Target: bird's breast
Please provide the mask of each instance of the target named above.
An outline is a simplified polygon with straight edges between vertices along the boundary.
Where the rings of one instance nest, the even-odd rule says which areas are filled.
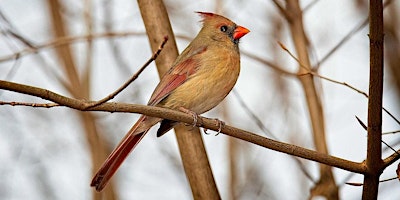
[[[221,51],[222,54],[205,54],[205,59],[201,61],[195,73],[189,77],[187,81],[173,91],[166,99],[161,102],[161,106],[176,109],[183,107],[199,114],[201,114],[217,106],[228,94],[231,91],[235,84],[239,75],[240,69],[240,64],[239,57],[226,52]]]

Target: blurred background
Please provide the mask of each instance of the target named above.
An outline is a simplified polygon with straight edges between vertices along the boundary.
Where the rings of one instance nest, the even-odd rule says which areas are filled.
[[[98,100],[113,92],[143,65],[152,55],[137,2],[130,0],[87,0],[83,1],[47,0],[1,0],[0,5],[0,79],[44,88],[72,98]],[[241,39],[241,74],[234,90],[220,106],[203,115],[212,118],[218,118],[230,125],[268,137],[307,148],[315,149],[311,123],[317,123],[310,118],[302,83],[297,75],[298,63],[277,42],[284,44],[290,52],[296,55],[295,44],[287,21],[276,4],[285,6],[285,1],[222,1],[198,1],[166,0],[165,5],[181,52],[201,28],[200,17],[193,11],[205,11],[219,13],[252,31]],[[61,199],[95,199],[93,191],[89,185],[94,172],[93,163],[100,165],[140,115],[133,114],[92,112],[85,113],[62,107],[51,108],[15,107],[2,105],[0,109],[0,199]],[[310,199],[312,189],[320,179],[320,171],[317,163],[293,157],[263,148],[220,134],[216,136],[212,133],[203,137],[218,188],[223,199]],[[369,49],[368,26],[364,23],[368,16],[368,2],[362,0],[346,1],[300,0],[310,62],[314,71],[323,76],[352,86],[367,93],[369,76]],[[175,136],[172,132],[156,139],[154,128],[123,164],[108,188],[111,195],[103,199],[192,199],[192,194],[182,166]],[[356,120],[355,115],[366,124],[368,99],[361,94],[343,85],[330,82],[316,77],[314,82],[324,117],[317,120],[325,126],[326,145],[331,155],[357,162],[363,161],[366,156],[366,132]],[[386,0],[385,15],[385,72],[383,105],[395,117],[400,118],[399,100],[400,78],[400,2]],[[140,77],[112,101],[140,104],[145,105],[159,79],[153,62]],[[361,199],[362,187],[346,185],[347,182],[362,183],[363,176],[332,167],[332,173],[341,199]],[[400,147],[398,134],[399,124],[384,112],[383,121],[384,141],[396,150]],[[379,199],[400,199],[400,192],[398,179],[380,183]],[[41,99],[0,89],[0,101],[6,101],[46,103]],[[397,161],[382,173],[382,180],[396,177]],[[383,158],[394,152],[384,146]]]

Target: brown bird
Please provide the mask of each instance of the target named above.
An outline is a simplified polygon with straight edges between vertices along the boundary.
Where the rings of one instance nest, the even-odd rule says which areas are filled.
[[[234,86],[238,78],[240,70],[240,57],[238,45],[240,38],[247,34],[249,30],[236,24],[230,20],[222,16],[216,14],[205,12],[198,12],[202,18],[203,26],[196,37],[178,57],[166,74],[161,79],[154,91],[147,105],[162,107],[177,110],[184,110],[199,114],[206,112],[218,105],[228,94]],[[129,131],[123,139],[109,156],[92,180],[91,186],[96,188],[97,191],[101,191],[128,155],[142,139],[152,126],[161,121],[160,127],[157,132],[158,137],[169,131],[177,123],[169,120],[142,115]]]

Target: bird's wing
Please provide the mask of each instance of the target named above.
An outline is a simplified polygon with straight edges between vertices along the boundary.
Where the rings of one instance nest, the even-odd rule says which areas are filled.
[[[195,73],[200,63],[198,56],[206,51],[206,47],[202,47],[188,53],[188,58],[181,61],[174,65],[162,78],[160,82],[155,89],[147,105],[156,105],[170,94],[174,90],[188,80],[189,76]],[[181,56],[185,55],[184,51]]]
[[[135,124],[120,143],[109,156],[92,180],[91,186],[95,187],[97,191],[101,191],[128,155],[142,139],[150,128],[162,119],[152,117],[142,116]],[[199,63],[197,56],[206,50],[206,48],[200,48],[196,51],[184,51],[181,55],[190,55],[186,57],[188,58],[181,61],[178,60],[177,64],[171,68],[161,80],[150,99],[148,105],[155,105],[171,93],[175,89],[186,81],[190,75],[194,73]]]

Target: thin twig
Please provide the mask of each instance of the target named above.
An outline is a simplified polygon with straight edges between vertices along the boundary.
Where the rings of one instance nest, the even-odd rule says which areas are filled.
[[[324,56],[323,56],[321,60],[312,67],[318,69],[322,64],[323,63],[333,54],[355,34],[361,30],[366,26],[368,25],[368,21],[369,19],[367,16],[363,21],[348,32],[329,52]],[[384,8],[386,8],[391,2],[392,4],[392,0],[388,0],[383,4]]]
[[[285,51],[294,59],[295,59],[298,64],[299,64],[301,68],[305,69],[306,71],[310,71],[309,68],[310,67],[307,67],[301,62],[300,61],[296,56],[292,54],[290,50],[282,43],[279,40],[278,42],[279,46]]]
[[[273,0],[273,2],[276,6],[281,14],[287,19],[288,19],[288,14],[287,12],[283,7],[277,0]]]
[[[386,135],[391,134],[400,133],[400,130],[395,130],[397,131],[383,132],[382,135]]]
[[[260,119],[260,118],[257,117],[254,112],[251,111],[251,110],[246,104],[243,99],[235,89],[233,89],[232,93],[233,93],[241,106],[245,111],[253,120],[256,124],[265,134],[273,139],[278,140],[278,138],[269,130],[268,129]]]
[[[232,91],[238,101],[241,106],[245,111],[253,120],[262,131],[268,136],[275,140],[281,141],[266,127],[259,117],[257,117],[255,113],[247,106],[243,99],[235,89]],[[298,157],[290,157],[293,158],[295,160],[298,165],[300,169],[307,178],[314,183],[316,183],[316,182],[309,172],[307,170],[305,166]]]
[[[168,38],[169,37],[165,36],[163,41],[159,47],[156,52],[154,52],[152,56],[136,73],[127,81],[119,88],[115,91],[109,95],[100,100],[89,105],[88,105],[87,109],[99,105],[108,101],[111,99],[112,99],[128,86],[135,80],[137,79],[139,75],[143,72],[148,65],[156,59],[161,52],[164,47],[164,46],[168,40]]]
[[[123,33],[115,32],[109,32],[105,33],[102,33],[86,35],[78,36],[65,37],[61,37],[49,42],[35,46],[35,48],[27,48],[15,53],[6,56],[0,57],[0,62],[3,62],[19,58],[32,53],[35,53],[43,49],[61,46],[70,44],[76,42],[82,41],[99,38],[118,37],[125,37],[135,35],[141,35],[145,36],[145,33],[135,32],[121,32]]]
[[[40,107],[47,108],[56,107],[63,106],[57,103],[36,103],[20,102],[10,102],[0,101],[0,105],[4,105],[17,106],[21,106],[36,107]]]
[[[400,123],[399,119],[398,119],[385,108],[383,107],[381,108],[393,119],[400,125]]]
[[[2,11],[1,9],[0,11],[0,19],[8,26],[2,31],[4,34],[8,34],[12,36],[24,44],[32,48],[34,48],[35,45],[30,41],[19,33],[18,32],[15,27],[6,16]]]
[[[352,186],[363,186],[363,183],[356,183],[352,182],[348,182],[344,184],[346,184]],[[380,180],[379,183],[386,182],[398,179],[398,177],[392,177],[394,178],[383,179],[385,180]]]
[[[261,57],[250,53],[251,52],[241,51],[241,54],[248,57],[252,59],[268,66],[275,70],[279,73],[287,75],[296,76],[297,76],[297,74],[286,70],[281,67],[280,67],[272,62],[272,61],[267,60]]]
[[[356,118],[359,123],[364,129],[364,130],[368,131],[368,129],[364,122],[356,116]],[[381,139],[381,142],[387,146],[388,148],[397,153],[396,150],[384,141]]]
[[[350,39],[351,39],[353,35],[363,29],[368,23],[368,18],[365,19],[365,20],[358,25],[356,26],[345,36],[325,55],[324,55],[320,61],[312,67],[318,69],[319,67],[320,66],[344,44]]]
[[[284,51],[286,51],[291,57],[297,61],[300,66],[301,67],[307,70],[307,72],[302,74],[298,74],[298,76],[308,75],[310,74],[314,76],[328,81],[334,83],[345,86],[361,94],[367,98],[369,97],[369,95],[361,90],[360,90],[349,84],[345,82],[340,82],[336,80],[323,76],[317,73],[318,72],[311,71],[299,61],[299,59],[292,54],[286,47],[285,45],[284,45],[280,42],[278,42],[278,43]],[[400,125],[400,120],[398,119],[385,108],[383,106],[382,109],[386,113],[394,120]]]
[[[362,126],[365,131],[367,131],[367,127],[361,119],[360,119],[356,116],[355,116],[360,125]]]

